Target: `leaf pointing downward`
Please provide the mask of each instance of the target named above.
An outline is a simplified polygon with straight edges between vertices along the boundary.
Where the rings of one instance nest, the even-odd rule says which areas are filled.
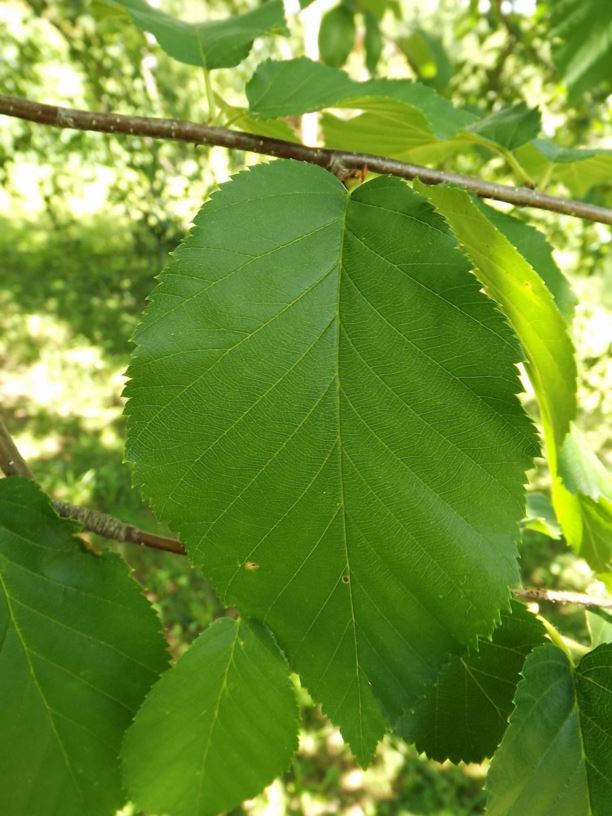
[[[500,315],[483,293],[441,218],[399,179],[380,178],[348,193],[335,177],[319,168],[291,162],[275,162],[239,175],[204,207],[192,232],[164,272],[137,336],[138,347],[130,367],[128,455],[156,512],[181,534],[193,561],[211,577],[227,603],[270,626],[292,666],[343,732],[361,763],[367,762],[385,726],[384,714],[394,719],[436,674],[446,653],[490,632],[508,599],[507,586],[517,579],[514,538],[523,510],[522,480],[534,446],[532,430],[515,396],[517,347]]]

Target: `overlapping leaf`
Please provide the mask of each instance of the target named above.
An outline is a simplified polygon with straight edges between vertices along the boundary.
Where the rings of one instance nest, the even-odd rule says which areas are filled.
[[[543,139],[536,139],[518,148],[515,152],[516,158],[535,183],[547,186],[551,183],[560,182],[575,196],[583,197],[594,187],[610,187],[612,183],[612,150],[605,149],[564,148],[551,141]]]
[[[285,770],[297,745],[297,703],[288,676],[288,668],[276,645],[264,627],[230,619],[221,619],[212,624],[153,688],[128,732],[122,752],[127,787],[134,802],[142,809],[179,816],[214,816],[235,807],[243,800],[259,792]]]
[[[47,816],[52,813],[67,816],[112,816],[125,802],[121,787],[118,754],[123,734],[146,693],[166,664],[166,655],[156,616],[129,575],[125,564],[111,553],[98,556],[86,551],[74,536],[74,525],[58,518],[42,493],[32,483],[17,478],[0,480],[0,779],[0,812],[8,816]]]
[[[586,655],[575,670],[563,652],[550,643],[538,648],[527,658],[515,701],[515,708],[502,743],[492,762],[488,777],[489,799],[487,813],[491,816],[583,816],[607,816],[612,800],[612,644],[603,645]]]
[[[256,38],[269,33],[285,33],[285,22],[282,0],[271,0],[254,9],[243,14],[233,15],[225,19],[194,23],[184,21],[167,14],[143,0],[106,0],[126,9],[135,24],[140,28],[154,35],[159,44],[168,55],[181,62],[210,69],[225,68],[237,65],[247,57]]]
[[[541,623],[519,603],[512,601],[512,612],[503,612],[501,623],[496,629],[491,640],[480,639],[477,650],[463,656],[453,656],[440,672],[439,676],[413,708],[404,714],[397,726],[398,732],[430,757],[440,761],[448,759],[452,761],[480,762],[494,753],[505,731],[521,669],[528,653],[543,642],[545,632]]]
[[[529,109],[523,101],[508,108],[504,108],[485,117],[470,125],[469,130],[484,140],[508,149],[513,150],[537,137],[541,124],[541,117],[537,109]]]
[[[445,656],[493,629],[499,609],[508,605],[508,585],[517,580],[514,539],[523,510],[522,474],[534,449],[533,432],[515,396],[517,348],[502,318],[480,289],[441,218],[400,179],[381,178],[348,193],[335,177],[316,167],[278,161],[237,176],[202,209],[194,229],[164,272],[136,338],[138,346],[130,366],[128,455],[155,511],[182,535],[192,560],[212,578],[225,600],[270,626],[295,671],[347,737],[360,761],[366,762],[385,727],[384,713],[394,720],[436,674]]]

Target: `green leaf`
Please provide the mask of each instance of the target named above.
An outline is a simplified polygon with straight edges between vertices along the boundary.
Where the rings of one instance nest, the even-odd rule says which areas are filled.
[[[612,796],[612,645],[603,645],[586,655],[574,670],[564,653],[551,643],[539,647],[527,658],[515,700],[515,708],[502,743],[491,764],[487,785],[489,793],[487,816],[607,816]]]
[[[449,650],[457,651],[493,629],[500,608],[508,607],[508,585],[519,579],[515,559],[516,526],[524,511],[522,480],[534,447],[533,431],[516,398],[518,349],[502,318],[483,294],[440,217],[400,179],[380,178],[349,193],[334,176],[317,167],[295,162],[275,162],[235,176],[201,211],[192,232],[163,273],[139,331],[127,386],[129,425],[127,453],[156,513],[182,534],[191,558],[214,582],[225,601],[269,625],[292,665],[365,764],[386,726],[380,704],[393,721],[435,675]]]
[[[612,182],[612,150],[563,148],[551,141],[540,139],[536,139],[516,150],[516,157],[529,176],[540,185],[560,182],[575,196],[584,197],[593,187],[610,186]]]
[[[603,608],[587,609],[587,623],[591,638],[591,646],[594,648],[605,643],[612,644],[612,610]],[[607,595],[607,599],[610,600],[610,595]]]
[[[187,22],[173,17],[150,5],[144,0],[111,0],[116,4],[125,8],[136,25],[141,29],[154,35],[162,49],[172,58],[189,65],[202,66],[210,70],[235,66],[247,57],[256,38],[271,33],[286,33],[282,0],[271,0],[248,12],[223,19],[196,23]]]
[[[528,108],[525,103],[521,102],[513,106],[499,110],[471,124],[468,129],[482,138],[508,149],[513,150],[537,137],[541,126],[541,116],[537,108],[533,109]]]
[[[480,199],[474,197],[473,201],[497,229],[502,232],[540,276],[553,296],[556,306],[567,322],[571,322],[577,301],[569,283],[557,265],[553,257],[551,248],[545,237],[538,229],[516,218],[487,205]]]
[[[325,13],[321,20],[318,38],[318,44],[321,61],[327,65],[339,68],[345,63],[352,50],[355,41],[356,31],[353,12],[343,5],[338,5]]]
[[[502,612],[501,623],[496,629],[491,640],[480,639],[477,649],[467,655],[451,657],[437,678],[413,709],[405,713],[397,726],[398,732],[408,741],[415,744],[418,750],[439,761],[453,761],[480,762],[494,753],[505,731],[521,669],[528,653],[543,642],[545,633],[542,624],[519,603],[512,601],[512,613]]]
[[[84,816],[112,816],[123,803],[118,755],[123,734],[145,695],[168,661],[157,618],[120,558],[107,552],[99,556],[85,550],[74,534],[76,526],[57,517],[48,500],[33,483],[17,478],[0,480],[0,744],[0,812],[9,816]]]
[[[374,75],[381,57],[383,49],[383,38],[377,17],[370,12],[366,12],[364,16],[365,31],[364,34],[364,45],[366,66],[370,74]]]
[[[555,514],[548,496],[542,493],[535,492],[527,494],[527,512],[522,524],[523,529],[529,529],[540,533],[552,539],[557,540],[562,537],[562,533],[557,521]]]
[[[259,65],[247,88],[250,109],[258,115],[269,118],[298,115],[331,107],[350,108],[371,111],[384,119],[388,113],[401,112],[416,123],[421,132],[420,142],[430,141],[434,138],[449,138],[475,119],[472,115],[454,107],[430,88],[407,80],[373,79],[363,82],[355,82],[343,71],[302,58],[281,62],[269,60]],[[379,130],[379,137],[384,131],[384,127]]]
[[[452,76],[453,70],[451,61],[441,39],[417,26],[407,37],[397,39],[397,44],[406,57],[411,67],[417,74],[422,82],[430,85],[440,91],[446,89]]]
[[[445,186],[429,187],[416,180],[415,187],[432,202],[449,223],[465,251],[475,264],[475,271],[488,292],[501,306],[521,342],[528,360],[527,369],[537,395],[546,436],[551,470],[556,471],[554,458],[561,445],[576,411],[575,385],[576,371],[572,344],[564,321],[544,281],[518,249],[491,219],[470,193],[458,188]]]
[[[570,97],[575,99],[585,92],[603,84],[607,88],[611,87],[612,71],[612,4],[607,0],[555,0],[550,4],[551,14],[551,36],[553,40],[552,54],[555,64],[562,74],[570,92]]]
[[[126,782],[130,794],[139,809],[181,816],[211,816],[231,809],[259,792],[285,770],[297,745],[297,704],[285,661],[265,627],[243,621],[219,619],[206,629],[174,666],[161,677],[148,696],[127,733],[122,753]]]

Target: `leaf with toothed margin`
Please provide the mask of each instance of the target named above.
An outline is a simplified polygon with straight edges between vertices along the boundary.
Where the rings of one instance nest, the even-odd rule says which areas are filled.
[[[280,160],[237,175],[203,207],[190,234],[166,267],[137,334],[127,387],[129,424],[127,454],[155,512],[181,534],[191,558],[213,581],[224,600],[270,627],[294,670],[343,733],[361,763],[367,764],[389,718],[393,722],[436,675],[447,655],[491,632],[509,600],[508,586],[518,580],[515,539],[524,508],[523,473],[536,449],[533,430],[518,401],[517,343],[493,303],[484,296],[442,218],[401,180],[382,177],[348,192],[336,177],[315,166]]]
[[[0,812],[5,816],[112,816],[124,803],[118,755],[123,735],[146,694],[168,662],[158,619],[120,557],[107,552],[98,555],[86,550],[75,535],[76,525],[58,517],[42,492],[31,482],[16,477],[0,480],[0,780]]]
[[[172,668],[165,673],[151,691],[127,733],[122,752],[126,784],[132,799],[140,809],[180,816],[213,816],[230,809],[256,794],[285,771],[297,746],[298,714],[296,699],[289,677],[288,667],[268,631],[262,625],[225,618],[216,621],[204,631]]]
[[[543,625],[518,602],[512,601],[512,613],[503,611],[501,623],[495,630],[491,640],[480,639],[476,650],[465,655],[454,655],[443,667],[435,681],[411,710],[405,713],[396,726],[398,733],[430,757],[442,762],[449,758],[452,762],[480,762],[493,755],[505,731],[521,669],[528,653],[543,642],[545,633]]]
[[[553,644],[545,644],[533,651],[526,660],[515,699],[515,707],[503,740],[493,759],[487,781],[488,799],[487,816],[596,816],[608,816],[612,799],[612,644],[605,644],[588,653],[573,667],[564,653]]]

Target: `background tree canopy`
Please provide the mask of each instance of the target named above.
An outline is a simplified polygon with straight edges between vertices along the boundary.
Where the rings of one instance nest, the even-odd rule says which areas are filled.
[[[249,28],[236,54],[227,55],[216,27],[197,34],[185,23],[177,40],[165,17],[143,12],[141,3],[94,0],[6,0],[0,7],[0,91],[74,108],[207,121],[213,108],[219,124],[293,140],[323,133],[327,144],[378,153],[509,184],[528,183],[604,206],[612,206],[611,155],[595,152],[612,146],[610,15],[606,0],[357,0],[339,5],[319,0],[287,16],[288,36],[283,36],[281,7],[265,11],[255,0],[163,0],[162,10],[188,22],[246,15]],[[24,121],[4,119],[0,133],[0,398],[7,423],[48,495],[97,508],[145,528],[167,533],[142,501],[123,460],[125,429],[122,393],[134,332],[156,277],[210,193],[237,171],[265,160],[255,155],[175,142],[35,127]],[[456,816],[483,813],[488,761],[452,766],[454,745],[437,744],[417,717],[402,722],[402,734],[442,762],[427,758],[395,736],[385,736],[368,771],[358,766],[335,729],[301,689],[302,724],[298,750],[290,768],[263,793],[231,813]],[[532,209],[528,216],[554,247],[554,263],[535,233],[520,233],[553,279],[556,263],[574,290],[546,281],[563,316],[573,313],[572,336],[578,352],[578,427],[604,463],[612,463],[612,257],[607,226]],[[210,584],[178,558],[116,544],[162,617],[173,658],[182,655],[198,634],[225,611]],[[551,478],[541,459],[529,472],[529,515],[520,546],[522,578],[527,585],[603,592],[590,566],[565,546],[549,505]],[[515,626],[531,649],[543,636],[534,619],[509,618],[471,668],[458,658],[446,666],[448,684],[495,669],[507,633]],[[416,79],[440,96],[424,115],[414,118],[409,100],[397,97],[382,113],[376,97],[391,93],[379,77]],[[547,610],[564,634],[587,643],[609,622],[570,606]],[[275,65],[265,59],[292,60],[294,94],[288,102],[275,95]],[[192,62],[200,36],[210,46],[213,89]],[[225,621],[208,630],[211,642],[227,643],[243,623]],[[249,629],[242,659],[267,648],[264,635]],[[534,677],[547,652],[535,650],[526,666]],[[513,241],[512,226],[497,214],[496,227]],[[554,668],[576,697],[562,662]],[[524,405],[536,414],[534,393],[526,394]],[[504,714],[511,702],[499,691],[499,710]],[[356,82],[370,82],[365,104]],[[321,60],[313,69],[302,57]],[[162,660],[152,647],[150,663]],[[478,694],[467,701],[478,709]],[[201,653],[212,644],[199,640]],[[286,719],[295,717],[287,701]],[[138,812],[128,804],[123,816]]]

